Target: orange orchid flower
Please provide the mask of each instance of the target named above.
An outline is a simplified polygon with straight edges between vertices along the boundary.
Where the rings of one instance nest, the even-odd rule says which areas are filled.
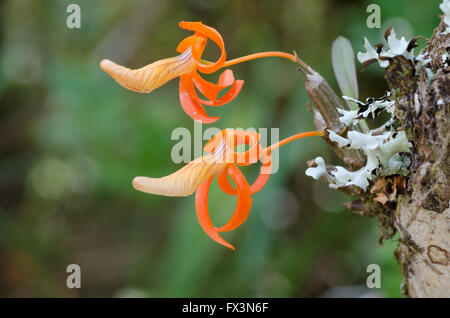
[[[259,144],[260,134],[240,130],[226,129],[216,135],[204,146],[204,150],[210,154],[196,159],[169,176],[158,178],[137,177],[132,180],[133,187],[137,190],[148,193],[169,196],[188,196],[196,192],[195,202],[197,217],[202,228],[211,239],[231,249],[235,249],[232,245],[224,240],[218,233],[233,230],[240,226],[247,218],[250,212],[252,204],[252,196],[263,188],[269,179],[272,165],[271,151],[294,140],[310,136],[323,136],[322,131],[313,131],[296,134],[264,149]],[[217,182],[222,191],[230,195],[237,195],[237,204],[234,214],[226,224],[220,227],[214,227],[209,214],[208,201],[209,189],[214,176],[217,176]],[[256,163],[261,160],[262,164],[260,173],[254,183],[250,185],[236,165],[244,166]],[[235,152],[236,145],[248,145],[249,150],[242,152]],[[233,180],[235,187],[230,184],[228,176]]]
[[[221,117],[212,117],[207,115],[204,106],[221,106],[233,100],[239,93],[244,83],[244,80],[235,80],[233,73],[230,69],[225,70],[220,76],[217,84],[209,82],[202,78],[199,73],[209,74],[233,65],[255,59],[269,56],[286,58],[295,62],[299,62],[294,55],[281,52],[262,52],[227,61],[224,42],[220,34],[214,29],[199,22],[182,22],[178,25],[183,29],[194,31],[193,35],[189,36],[180,42],[176,50],[180,55],[158,61],[141,68],[133,70],[115,63],[109,60],[101,60],[100,67],[122,86],[130,90],[142,93],[149,93],[173,79],[179,77],[180,81],[179,88],[179,97],[183,110],[193,119],[205,124],[217,121]],[[201,58],[208,39],[215,43],[220,49],[220,57],[214,62],[205,61]],[[228,90],[222,97],[218,97],[221,91],[228,88]],[[206,98],[202,98],[198,95],[197,90]]]

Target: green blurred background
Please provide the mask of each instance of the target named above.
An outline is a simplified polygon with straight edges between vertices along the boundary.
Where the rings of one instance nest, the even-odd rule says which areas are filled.
[[[173,81],[150,94],[140,94],[125,90],[100,70],[99,63],[104,57],[133,68],[176,54],[176,45],[190,33],[178,28],[178,20],[201,21],[222,33],[229,58],[266,50],[297,51],[302,58],[325,77],[337,89],[331,65],[331,43],[339,34],[349,37],[356,51],[362,50],[362,40],[365,35],[374,43],[380,42],[387,27],[394,26],[400,35],[430,37],[439,20],[439,0],[353,1],[331,0],[260,1],[169,1],[165,0],[143,1],[31,1],[0,1],[0,297],[55,297],[257,297],[358,297],[373,296],[400,297],[401,274],[393,255],[396,239],[379,246],[376,220],[359,217],[341,207],[349,198],[304,175],[307,161],[321,155],[328,162],[340,163],[320,138],[304,139],[283,147],[280,152],[280,168],[262,191],[254,196],[251,214],[242,227],[222,236],[238,248],[233,252],[212,241],[201,229],[195,215],[194,198],[166,198],[137,192],[130,185],[136,175],[164,176],[181,167],[170,160],[172,130],[177,127],[193,128],[193,121],[182,111],[178,98],[178,80]],[[214,127],[278,127],[281,138],[314,128],[311,113],[307,111],[303,76],[290,61],[278,59],[263,59],[233,66],[236,77],[246,81],[242,92],[234,101],[218,109],[207,108],[208,114],[222,116]],[[382,95],[386,89],[381,68],[373,66],[362,72],[357,62],[361,98]],[[235,199],[224,195],[214,182],[209,204],[215,224],[225,223],[234,209]],[[366,28],[366,6],[376,2],[382,7],[382,29]],[[365,287],[367,265],[381,265],[382,289],[372,290]],[[66,266],[73,263],[81,265],[81,289],[67,289],[66,284]],[[81,5],[81,29],[68,29],[66,8],[71,2]],[[255,178],[258,167],[243,169],[249,181]],[[213,60],[216,52],[213,45],[205,56]]]

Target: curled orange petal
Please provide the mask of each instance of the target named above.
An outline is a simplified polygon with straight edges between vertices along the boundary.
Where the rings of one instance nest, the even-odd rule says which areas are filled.
[[[196,64],[195,60],[192,56],[190,48],[182,54],[176,57],[167,58],[153,63],[141,68],[134,70],[128,68],[117,64],[107,59],[101,61],[100,65],[103,71],[107,73],[122,86],[130,90],[143,93],[148,93],[161,86],[171,80],[184,74],[192,73],[196,69]]]
[[[226,60],[226,54],[223,40],[221,36],[215,29],[205,25],[200,22],[189,22],[181,21],[179,24],[180,28],[196,32],[198,34],[202,35],[211,40],[217,44],[221,52],[221,54],[217,61],[209,64],[205,64],[198,60],[197,61],[198,70],[203,73],[209,74],[214,72],[221,68],[224,64]]]
[[[210,178],[201,184],[196,193],[195,201],[197,218],[202,228],[209,237],[218,243],[223,245],[233,250],[235,249],[231,244],[227,242],[219,235],[217,230],[212,223],[209,213],[208,208],[208,200],[209,190],[213,177],[212,175]]]
[[[265,185],[270,177],[270,173],[272,164],[271,156],[265,152],[262,158],[262,165],[260,169],[260,173],[255,181],[250,187],[251,194],[254,194],[260,191]],[[218,184],[222,191],[230,195],[236,195],[237,191],[230,183],[228,177],[229,173],[228,166],[221,170],[217,174],[217,180]]]
[[[221,106],[230,102],[239,94],[243,86],[244,82],[243,80],[236,80],[233,84],[232,86],[225,95],[218,99],[212,100],[201,100],[201,101],[204,105],[211,106]]]
[[[203,149],[204,151],[212,153],[220,143],[222,143],[224,140],[223,134],[224,134],[226,130],[222,130],[214,136],[204,145]]]
[[[204,147],[203,146],[204,151],[212,153],[215,152],[218,147],[225,147],[226,149],[225,153],[226,157],[226,162],[234,162],[235,146],[236,145],[235,138],[235,129],[224,129],[216,134],[211,140],[206,143]]]
[[[237,193],[236,189],[231,186],[228,179],[228,169],[229,168],[225,167],[217,173],[217,182],[222,191],[230,195],[236,195]]]
[[[222,160],[221,153],[217,153],[211,154],[195,159],[182,168],[170,175],[160,178],[135,177],[132,182],[134,188],[139,191],[147,193],[168,196],[188,196],[194,193],[200,184],[210,177],[215,175],[219,170],[223,169],[226,165]]]
[[[217,116],[217,117],[208,116],[202,104],[198,100],[193,92],[194,88],[190,75],[183,75],[180,77],[179,90],[179,96],[182,107],[186,114],[188,115],[193,119],[204,124],[208,124],[216,121],[221,117]]]
[[[234,162],[239,165],[244,166],[249,165],[255,163],[259,160],[262,153],[262,148],[259,144],[260,135],[255,132],[239,130],[234,130],[234,143],[236,146],[241,145],[249,145],[250,149],[244,152],[234,152]]]
[[[226,143],[227,147],[227,158],[231,158],[232,162],[242,166],[250,165],[257,162],[260,158],[262,154],[262,148],[259,144],[260,135],[256,132],[230,129],[224,129],[213,137],[208,143],[206,143],[203,149],[208,152],[212,152],[222,141]],[[245,144],[250,145],[250,150],[243,152],[236,152],[235,150],[236,146]]]
[[[254,183],[250,186],[251,191],[252,195],[258,192],[264,187],[268,180],[271,174],[272,162],[271,156],[264,153],[262,160],[262,164],[259,175],[258,176]]]
[[[180,53],[184,53],[186,51],[190,48],[193,56],[197,61],[199,61],[204,50],[207,40],[205,36],[195,34],[193,35],[188,37],[181,41],[178,46],[176,50]]]
[[[198,76],[197,79],[193,79],[196,77],[196,72],[192,75],[182,75],[181,79],[185,80],[185,90],[192,100],[201,105],[212,106],[221,106],[233,100],[239,93],[245,81],[241,80],[236,80],[228,91],[225,95],[218,99],[212,100],[205,100],[200,98],[197,93],[195,89],[194,82],[199,83],[199,79],[202,78]],[[218,84],[214,89],[210,90],[206,89],[206,83],[213,85],[216,85],[201,79],[205,82],[202,82],[200,87],[204,90],[205,96],[216,97],[219,92],[215,89],[219,87]]]
[[[219,79],[218,84],[214,84],[203,79],[198,73],[194,73],[192,78],[195,86],[200,92],[210,100],[216,100],[220,91],[224,89],[233,84],[235,80],[232,70],[227,69],[220,75]]]
[[[252,204],[251,191],[249,186],[245,178],[240,171],[235,165],[231,164],[225,168],[232,179],[236,185],[237,189],[237,197],[238,195],[237,205],[234,213],[230,220],[223,226],[217,229],[218,232],[231,231],[235,229],[245,222],[250,212]]]

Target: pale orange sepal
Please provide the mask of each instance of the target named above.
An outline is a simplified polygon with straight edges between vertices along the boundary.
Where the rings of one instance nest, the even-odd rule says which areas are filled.
[[[153,63],[141,68],[134,70],[128,68],[117,64],[107,59],[101,61],[100,67],[122,86],[130,90],[142,93],[149,93],[155,89],[163,85],[169,81],[184,74],[192,73],[196,68],[196,62],[191,53],[190,48],[182,54],[176,57],[167,58]]]
[[[220,154],[209,154],[192,161],[182,168],[175,172],[167,176],[161,178],[135,177],[132,182],[134,188],[139,191],[152,194],[168,196],[178,196],[176,197],[188,196],[194,193],[200,185],[210,177],[215,175],[219,170],[223,169],[226,165]]]

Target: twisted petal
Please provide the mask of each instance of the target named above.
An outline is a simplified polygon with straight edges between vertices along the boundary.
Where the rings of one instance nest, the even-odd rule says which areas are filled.
[[[213,225],[209,215],[208,206],[208,200],[209,190],[213,177],[212,175],[208,180],[201,184],[196,193],[195,201],[197,217],[200,225],[205,232],[210,238],[219,243],[231,249],[235,249],[231,244],[227,242],[219,235],[217,230]]]
[[[199,222],[204,231],[215,241],[231,249],[235,248],[223,239],[218,233],[221,232],[234,230],[244,222],[248,216],[251,209],[252,201],[250,188],[243,175],[235,165],[231,164],[224,168],[230,170],[230,175],[235,183],[238,190],[238,200],[236,209],[230,220],[223,226],[219,228],[214,227],[211,221],[208,209],[208,198],[209,190],[213,177],[211,177],[205,182],[201,184],[196,194],[196,211]]]
[[[200,61],[201,60],[201,56],[204,50],[207,40],[206,36],[196,34],[191,36],[190,36],[181,41],[177,47],[177,52],[182,53],[189,49],[191,49],[192,53],[193,56],[196,61]]]
[[[262,152],[262,148],[259,143],[260,135],[255,132],[240,130],[234,130],[234,146],[243,145],[249,145],[250,149],[244,152],[234,152],[234,162],[241,166],[246,166],[257,162],[260,158]]]
[[[254,194],[260,191],[265,185],[270,177],[270,173],[272,164],[271,156],[265,152],[262,159],[262,164],[259,175],[255,181],[250,187],[251,194]],[[229,183],[228,176],[230,172],[229,169],[226,168],[221,170],[217,174],[217,180],[218,184],[222,191],[230,195],[237,195],[237,190]]]
[[[221,106],[233,100],[240,92],[243,86],[244,82],[243,80],[234,80],[234,76],[231,70],[225,70],[220,76],[218,84],[214,84],[207,81],[202,78],[198,73],[193,73],[192,80],[195,86],[202,94],[206,96],[210,100],[205,100],[200,98],[195,91],[195,90],[191,93],[193,98],[197,100],[200,103],[209,106]],[[226,94],[220,98],[217,98],[220,91],[230,86],[232,85]]]
[[[233,84],[232,86],[224,96],[218,99],[212,100],[206,101],[208,100],[201,100],[201,101],[204,105],[211,106],[221,106],[228,103],[234,99],[240,92],[243,86],[244,82],[243,80],[236,80]]]
[[[227,69],[220,75],[219,79],[218,84],[214,84],[205,80],[197,73],[193,73],[193,81],[196,88],[205,96],[210,100],[216,100],[220,91],[226,88],[234,83],[235,79],[232,70]]]
[[[161,86],[171,80],[182,75],[194,72],[196,67],[196,63],[191,53],[191,49],[189,48],[179,56],[165,59],[155,62],[139,69],[133,70],[117,64],[109,60],[101,60],[100,67],[122,86],[130,90],[143,93],[148,93]]]
[[[250,165],[257,162],[260,158],[262,154],[262,149],[258,142],[259,142],[260,136],[258,133],[249,131],[228,129],[224,129],[213,137],[204,147],[203,149],[208,152],[213,152],[219,144],[220,146],[222,142],[225,142],[227,149],[226,153],[228,158],[231,158],[232,162],[242,166]],[[250,149],[245,152],[236,152],[234,147],[244,144],[249,145]]]
[[[204,124],[208,124],[216,121],[221,117],[214,117],[208,116],[203,106],[196,97],[196,95],[191,76],[189,75],[182,75],[180,78],[179,91],[179,95],[181,104],[183,109],[191,118]]]
[[[197,188],[210,177],[215,175],[219,170],[223,169],[226,165],[219,153],[211,154],[195,159],[179,170],[172,174],[161,178],[135,177],[132,183],[134,188],[139,191],[147,193],[168,196],[188,196],[194,193]]]
[[[211,123],[216,121],[221,117],[214,117],[208,116],[204,108],[204,105],[211,106],[221,106],[229,102],[238,95],[243,85],[244,81],[240,80],[235,80],[231,70],[226,70],[221,76],[217,85],[206,81],[200,77],[197,73],[182,75],[180,78],[179,95],[181,104],[184,111],[192,118],[205,124]],[[218,100],[217,97],[221,89],[225,88],[233,84],[225,95]],[[216,98],[212,100],[204,100],[199,97],[195,89],[196,86],[207,98]]]
[[[205,64],[198,60],[197,61],[198,70],[203,73],[209,74],[216,71],[222,67],[226,60],[226,54],[223,40],[221,36],[215,29],[208,26],[204,25],[200,22],[189,22],[181,21],[179,24],[180,28],[192,31],[194,31],[196,35],[201,35],[211,40],[217,44],[221,52],[221,54],[217,61],[209,64]]]
[[[272,165],[272,161],[271,156],[264,153],[262,161],[263,162],[260,171],[260,173],[255,181],[251,186],[250,189],[251,189],[251,193],[254,194],[258,192],[264,187],[268,180],[270,176]]]
[[[245,222],[250,212],[252,204],[251,191],[250,187],[247,182],[245,178],[241,172],[234,164],[229,164],[226,168],[230,176],[236,185],[238,198],[236,210],[230,220],[223,226],[217,229],[218,232],[231,231],[235,229]]]

